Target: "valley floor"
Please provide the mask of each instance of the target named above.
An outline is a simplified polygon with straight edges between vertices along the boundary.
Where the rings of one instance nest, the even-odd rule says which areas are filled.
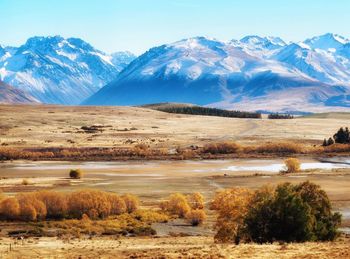
[[[289,120],[246,119],[170,114],[149,109],[132,107],[100,107],[82,106],[78,107],[66,106],[22,105],[0,105],[0,142],[2,146],[27,148],[60,147],[129,147],[141,143],[149,145],[154,148],[175,148],[179,146],[203,145],[209,142],[232,140],[245,144],[289,140],[299,143],[322,144],[323,139],[332,136],[340,127],[349,126],[350,113],[343,113],[314,116]],[[82,127],[90,127],[94,125],[102,126],[95,131],[82,130]]]

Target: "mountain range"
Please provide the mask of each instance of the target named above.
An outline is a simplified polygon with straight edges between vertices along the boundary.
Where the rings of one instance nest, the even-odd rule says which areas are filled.
[[[56,37],[34,37],[18,48],[8,47],[0,49],[0,79],[13,86],[28,93],[41,102],[46,103],[97,105],[138,105],[150,103],[171,102],[190,103],[227,109],[293,112],[313,112],[343,110],[350,110],[350,41],[342,36],[329,33],[299,42],[287,42],[277,37],[246,36],[240,40],[225,42],[205,37],[195,37],[152,48],[137,58],[129,52],[121,52],[110,55],[96,49],[80,39]]]
[[[33,37],[28,39],[26,43],[17,48],[13,47],[9,47],[5,48],[0,46],[0,79],[9,84],[25,92],[33,97],[43,103],[68,104],[79,104],[86,98],[90,96],[117,77],[118,73],[136,57],[128,52],[120,52],[109,55],[96,49],[89,44],[82,40],[77,38],[70,38],[66,39],[59,36],[52,37]]]

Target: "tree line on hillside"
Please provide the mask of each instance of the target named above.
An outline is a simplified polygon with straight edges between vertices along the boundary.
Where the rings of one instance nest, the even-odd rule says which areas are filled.
[[[268,117],[268,119],[293,119],[294,117],[293,115],[289,114],[284,114],[276,113],[272,113],[274,114],[269,114]]]
[[[204,107],[196,106],[193,106],[189,107],[161,107],[157,108],[157,110],[169,113],[186,114],[194,115],[215,116],[223,117],[242,118],[251,118],[258,119],[262,118],[261,113],[253,112],[236,111],[226,110],[221,109]]]
[[[340,144],[350,144],[350,132],[348,127],[345,128],[345,130],[342,126],[337,132],[337,133],[332,136],[334,137],[330,137],[327,141],[327,139],[324,139],[323,144],[323,146],[329,146],[335,144],[335,143]]]

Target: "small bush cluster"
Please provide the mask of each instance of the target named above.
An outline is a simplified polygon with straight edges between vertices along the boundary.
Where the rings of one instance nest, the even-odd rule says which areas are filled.
[[[82,170],[78,169],[71,169],[69,173],[70,178],[74,179],[78,179],[82,178],[83,174]]]
[[[22,193],[18,194],[14,197],[3,198],[0,202],[0,219],[11,220],[34,221],[49,219],[61,219],[68,218],[81,219],[85,215],[92,219],[103,219],[113,215],[120,215],[124,213],[132,213],[137,210],[139,202],[137,197],[129,194],[121,196],[114,193],[105,192],[97,190],[83,190],[65,194],[52,191],[40,191],[28,193]]]
[[[281,172],[284,173],[296,173],[300,171],[301,166],[300,161],[296,158],[288,158],[284,161],[286,169],[283,171]]]
[[[251,151],[259,153],[268,153],[287,154],[294,154],[303,153],[303,147],[299,144],[294,143],[290,142],[280,142],[278,143],[270,143],[262,145],[256,147],[251,149]]]
[[[206,218],[206,215],[204,209],[204,197],[199,193],[194,193],[187,196],[180,193],[176,193],[170,195],[167,200],[160,203],[161,210],[166,212],[171,215],[176,216],[180,218],[184,218],[194,226],[202,224]]]
[[[230,154],[239,152],[241,150],[241,146],[234,142],[220,142],[218,143],[214,143],[206,144],[203,148],[203,153],[218,154]]]
[[[276,188],[264,187],[258,190],[253,193],[245,189],[233,189],[223,191],[217,194],[212,204],[212,209],[218,210],[218,216],[216,224],[217,232],[215,239],[220,242],[233,242],[238,243],[242,240],[260,243],[279,241],[291,242],[320,241],[334,240],[338,234],[337,230],[341,221],[341,215],[338,213],[333,213],[330,202],[327,195],[319,186],[309,182],[305,182],[295,185],[288,183],[280,184]]]

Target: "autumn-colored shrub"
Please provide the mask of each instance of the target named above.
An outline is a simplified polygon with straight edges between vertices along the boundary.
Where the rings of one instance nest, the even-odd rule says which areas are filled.
[[[200,225],[204,222],[206,218],[206,214],[204,210],[202,209],[194,209],[190,211],[186,214],[186,219],[192,226],[196,226]]]
[[[68,213],[70,217],[75,218],[81,218],[84,213],[90,217],[88,218],[94,219],[101,218],[105,218],[109,216],[111,212],[111,203],[109,202],[108,195],[104,192],[97,190],[82,190],[80,191],[76,191],[68,195]]]
[[[243,223],[249,207],[252,194],[250,190],[243,188],[234,188],[232,189],[224,190],[217,193],[214,198],[211,205],[211,209],[216,210],[218,214],[217,220],[215,226],[217,232],[214,239],[219,242],[232,242],[239,243],[242,238],[244,238],[244,225]]]
[[[71,169],[69,173],[70,178],[74,179],[78,179],[82,178],[83,174],[82,170],[78,169]]]
[[[296,173],[300,171],[300,169],[301,165],[299,160],[295,158],[289,158],[284,161],[286,169],[282,172],[285,173]]]
[[[119,196],[119,195],[112,193],[107,193],[107,198],[111,206],[111,209],[110,214],[113,215],[119,215],[124,213],[127,211],[127,207],[124,199]]]
[[[9,219],[16,219],[24,221],[34,221],[48,219],[63,219],[68,218],[81,219],[84,215],[92,220],[97,219],[103,219],[112,216],[120,215],[126,213],[133,213],[138,209],[139,201],[136,196],[129,194],[122,196],[118,196],[117,194],[95,190],[83,190],[65,194],[47,190],[28,193],[21,193],[12,198],[4,198],[0,199],[0,218]]]
[[[217,143],[213,143],[207,144],[203,147],[202,151],[203,153],[218,154],[230,154],[239,152],[241,150],[241,146],[234,142],[221,142]]]
[[[19,217],[21,220],[28,221],[32,221],[41,220],[45,219],[47,214],[47,210],[45,205],[41,200],[37,199],[35,193],[22,193],[24,194],[20,194],[16,195],[16,199],[18,200],[20,207],[20,213]]]
[[[191,194],[187,196],[187,199],[191,208],[192,209],[196,210],[197,209],[203,209],[204,207],[204,199],[203,195],[197,192],[192,194]]]
[[[20,211],[20,207],[17,199],[12,197],[7,198],[1,199],[0,204],[0,218],[8,220],[14,220],[18,218]]]
[[[326,193],[317,185],[307,182],[296,185],[288,183],[280,184],[276,188],[268,187],[264,187],[252,193],[246,190],[239,189],[225,190],[217,194],[213,202],[213,208],[218,211],[218,216],[216,224],[217,232],[215,239],[221,242],[233,242],[238,243],[243,240],[261,243],[279,241],[289,242],[322,241],[333,240],[338,236],[337,229],[341,222],[341,214],[332,212],[331,205]]]
[[[264,153],[268,153],[287,154],[294,154],[303,153],[303,148],[300,144],[289,142],[280,142],[278,143],[269,143],[258,146],[250,149],[251,152]]]
[[[124,201],[126,206],[126,209],[128,213],[132,213],[132,212],[136,211],[139,205],[139,200],[137,196],[130,194],[126,194],[121,197]]]
[[[340,144],[336,143],[338,144],[333,144],[329,146],[323,147],[323,151],[327,153],[339,153],[350,152],[350,144]]]
[[[22,180],[22,185],[29,185],[29,180],[25,179]]]
[[[168,199],[169,200],[164,201],[160,204],[160,208],[164,211],[165,211],[171,214],[171,215],[175,215],[181,218],[184,218],[185,216],[191,209],[190,205],[189,205],[185,195],[178,193],[174,193],[176,194],[171,194]]]
[[[47,218],[59,219],[65,217],[68,209],[66,196],[62,193],[51,191],[39,191],[35,193],[35,197],[39,200],[43,202],[45,204],[47,212]]]

